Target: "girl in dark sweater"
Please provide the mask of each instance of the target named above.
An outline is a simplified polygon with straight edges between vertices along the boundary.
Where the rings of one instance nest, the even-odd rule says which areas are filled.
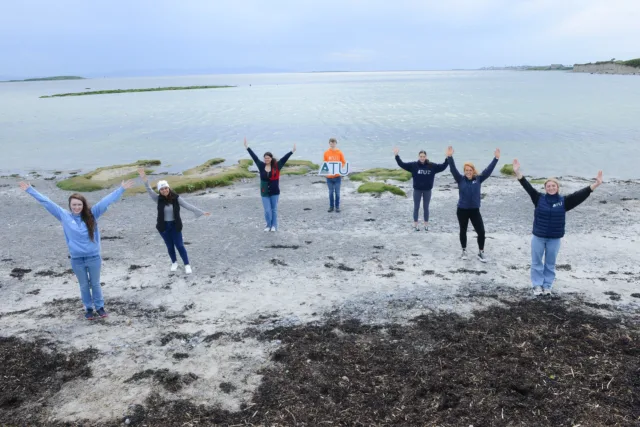
[[[158,209],[156,228],[165,242],[168,252],[172,262],[170,271],[176,271],[178,267],[176,253],[177,248],[185,266],[185,272],[190,275],[192,271],[189,261],[187,252],[183,242],[182,229],[182,222],[180,214],[180,208],[182,207],[191,211],[198,217],[202,215],[209,216],[210,212],[204,212],[188,203],[170,188],[168,182],[164,180],[158,181],[157,186],[159,194],[154,192],[149,183],[143,168],[139,168],[138,171],[148,193],[153,201],[157,203],[157,211]]]
[[[551,288],[555,278],[555,269],[557,256],[560,246],[560,242],[565,233],[565,226],[566,212],[576,207],[587,199],[592,192],[602,183],[602,171],[598,172],[596,180],[593,184],[566,196],[559,195],[560,183],[554,178],[548,178],[544,184],[545,193],[537,192],[521,173],[519,160],[513,159],[513,169],[517,179],[530,196],[535,207],[531,249],[531,278],[534,295],[551,295]]]
[[[247,150],[258,168],[260,175],[260,190],[266,224],[265,232],[269,231],[274,232],[278,230],[277,210],[280,192],[279,185],[280,172],[289,158],[296,150],[295,143],[292,150],[279,160],[275,159],[271,152],[266,152],[263,156],[264,161],[261,161],[249,147],[246,138],[244,140],[244,146]]]
[[[394,148],[395,159],[399,167],[411,173],[413,180],[413,191],[414,209],[413,213],[414,225],[416,231],[420,231],[418,220],[421,199],[423,200],[424,230],[428,232],[429,210],[429,206],[431,198],[431,194],[436,174],[445,170],[448,165],[448,159],[446,158],[443,164],[438,164],[430,162],[427,157],[427,153],[422,149],[419,153],[419,159],[415,162],[403,163],[399,156],[399,148]]]

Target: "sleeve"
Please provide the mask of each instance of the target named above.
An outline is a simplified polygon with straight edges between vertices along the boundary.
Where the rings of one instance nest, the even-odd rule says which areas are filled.
[[[109,205],[117,201],[124,193],[125,189],[120,185],[117,189],[102,199],[91,208],[91,210],[95,218],[97,219],[107,211]]]
[[[411,163],[403,163],[398,154],[397,156],[396,154],[395,159],[399,167],[409,172],[413,173],[413,168],[411,167]]]
[[[534,206],[537,206],[538,201],[541,195],[541,193],[535,190],[532,186],[526,179],[524,176],[522,178],[518,180],[522,186],[527,192],[530,196]]]
[[[148,180],[144,184],[148,194],[154,202],[157,202],[159,198],[158,194],[155,193],[151,187]]]
[[[178,197],[178,204],[184,208],[191,211],[192,212],[196,215],[196,219],[197,218],[201,216],[204,215],[204,211],[197,208],[190,203],[186,202],[183,197]]]
[[[498,162],[498,159],[494,157],[492,161],[482,173],[478,178],[481,182],[483,182],[490,177]]]
[[[283,157],[278,161],[278,168],[281,169],[282,169],[290,157],[293,153],[290,151]]]
[[[458,184],[462,178],[462,176],[457,169],[455,165],[455,163],[453,157],[451,156],[452,157],[448,157],[448,161],[450,169],[450,170],[455,180]]]
[[[589,197],[592,192],[590,185],[584,188],[573,193],[569,195],[565,196],[565,211],[569,211],[579,205],[583,202]]]
[[[61,222],[63,215],[67,214],[65,210],[45,196],[41,194],[31,186],[25,191],[33,197],[50,213],[57,219]]]
[[[252,150],[251,148],[247,148],[247,150],[249,153],[254,162],[259,169],[263,169],[265,165],[255,154]]]
[[[434,173],[439,173],[444,171],[447,167],[449,165],[448,158],[446,158],[443,164],[435,164],[434,167]]]

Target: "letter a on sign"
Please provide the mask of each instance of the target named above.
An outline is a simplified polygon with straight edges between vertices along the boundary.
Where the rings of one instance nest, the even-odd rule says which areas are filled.
[[[338,174],[342,176],[348,176],[350,169],[349,162],[345,162],[344,168],[341,162],[323,162],[319,170],[318,174],[319,176],[336,175]]]

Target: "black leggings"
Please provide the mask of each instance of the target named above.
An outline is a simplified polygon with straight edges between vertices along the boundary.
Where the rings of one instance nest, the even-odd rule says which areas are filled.
[[[466,249],[467,243],[467,229],[469,220],[471,220],[473,227],[477,234],[477,238],[478,246],[481,251],[484,250],[485,236],[485,231],[482,217],[479,208],[473,209],[467,209],[457,208],[457,216],[460,227],[460,242],[463,249]]]

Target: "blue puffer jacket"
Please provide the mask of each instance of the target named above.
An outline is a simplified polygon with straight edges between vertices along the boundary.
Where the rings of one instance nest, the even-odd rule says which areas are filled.
[[[487,168],[479,175],[476,176],[472,179],[468,179],[457,170],[453,157],[449,157],[448,160],[451,172],[455,180],[458,184],[459,192],[459,199],[457,207],[463,209],[478,209],[481,205],[481,183],[490,177],[499,159],[494,158]]]

